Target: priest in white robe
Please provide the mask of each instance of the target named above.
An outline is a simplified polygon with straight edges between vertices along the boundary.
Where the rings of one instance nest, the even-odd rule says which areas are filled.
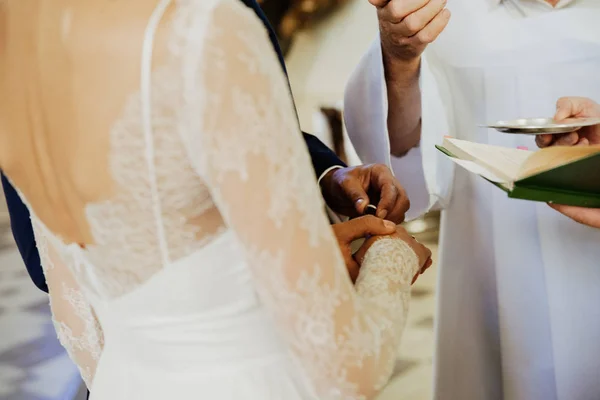
[[[420,55],[419,43],[432,39],[430,33],[401,38],[422,31],[421,19],[430,17],[431,4],[444,0],[369,0],[378,7],[381,33],[348,84],[345,100],[346,122],[353,144],[364,163],[381,162],[390,164],[411,199],[413,218],[435,208],[443,209],[441,226],[434,390],[436,400],[600,400],[600,231],[577,223],[544,204],[508,199],[505,193],[482,179],[452,166],[434,147],[447,135],[482,143],[533,149],[536,145],[532,137],[504,134],[477,126],[504,118],[554,116],[556,100],[564,96],[582,96],[600,100],[600,0],[449,0],[447,6],[453,16],[443,33]],[[420,18],[397,14],[413,6]]]

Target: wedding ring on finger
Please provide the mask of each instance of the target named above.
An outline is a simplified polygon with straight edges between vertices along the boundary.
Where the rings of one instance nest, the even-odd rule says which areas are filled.
[[[377,208],[377,207],[371,204],[370,204],[365,208],[364,213],[365,215],[369,215],[376,216]]]

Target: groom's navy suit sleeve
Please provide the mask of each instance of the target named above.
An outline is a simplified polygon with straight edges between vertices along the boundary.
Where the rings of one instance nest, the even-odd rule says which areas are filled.
[[[36,286],[47,293],[48,289],[40,262],[40,257],[36,247],[35,240],[28,210],[6,178],[2,174],[2,183],[10,214],[12,231],[19,250],[24,261],[30,276]],[[307,133],[303,133],[312,161],[316,176],[320,177],[328,169],[335,166],[346,166],[343,162],[325,145],[316,137]],[[269,35],[284,71],[285,67],[284,59],[275,34],[266,17],[255,0],[242,0],[245,5],[253,9],[269,31]]]
[[[1,176],[2,184],[10,216],[12,232],[21,255],[31,278],[36,286],[47,293],[48,289],[41,265],[39,254],[37,250],[32,226],[28,209],[23,203],[15,190],[8,181],[4,175]]]
[[[334,166],[340,166],[345,167],[345,164],[337,157],[335,153],[319,140],[315,136],[302,132],[309,151],[314,169],[317,177],[320,177],[328,169]],[[266,17],[255,0],[241,0],[245,5],[252,8],[265,25],[268,30],[271,41],[278,56],[283,69],[287,73],[283,56],[275,33]]]

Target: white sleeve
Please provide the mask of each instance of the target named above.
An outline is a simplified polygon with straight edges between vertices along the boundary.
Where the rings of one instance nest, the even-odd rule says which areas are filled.
[[[236,0],[222,0],[207,23],[202,13],[196,25],[206,25],[208,30],[202,52],[194,63],[183,67],[192,74],[184,86],[189,92],[187,109],[192,110],[182,134],[194,168],[207,185],[225,223],[237,239],[252,273],[254,285],[264,307],[270,313],[291,353],[303,368],[318,398],[360,399],[371,398],[388,380],[393,368],[410,298],[410,283],[419,266],[417,257],[406,243],[398,239],[383,239],[375,243],[366,255],[357,284],[353,286],[330,226],[323,212],[323,203],[299,127],[287,83],[264,27],[252,11]],[[193,44],[185,52],[197,52],[199,47]]]
[[[420,83],[422,94],[422,136],[420,146],[411,150],[408,154],[400,158],[391,155],[387,121],[388,117],[388,101],[381,46],[378,37],[359,63],[346,87],[344,109],[345,121],[350,139],[359,156],[364,163],[382,163],[389,166],[406,190],[411,202],[411,208],[407,215],[407,219],[413,219],[431,210],[445,207],[449,200],[454,171],[454,166],[435,148],[450,131],[448,121],[446,117],[448,104],[444,105],[438,87],[439,74],[433,72],[430,57],[424,55],[421,67]]]
[[[97,364],[101,355],[104,342],[103,332],[90,303],[79,286],[69,266],[77,262],[59,250],[61,246],[56,246],[51,237],[38,219],[32,216],[32,223],[34,230],[36,242],[48,288],[53,323],[60,342],[67,351],[70,358],[77,366],[88,389],[91,390]]]
[[[334,223],[340,223],[348,220],[348,217],[337,213],[328,205],[326,203],[326,210],[330,220]],[[344,167],[340,166],[332,166],[324,171],[319,177],[317,182],[319,186],[320,186],[322,179],[330,172],[337,169],[341,169]]]

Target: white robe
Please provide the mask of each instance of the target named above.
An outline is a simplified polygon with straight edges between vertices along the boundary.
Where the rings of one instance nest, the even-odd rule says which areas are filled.
[[[517,17],[502,6],[492,10],[485,1],[455,0],[447,2],[453,14],[449,27],[426,52],[422,64],[423,120],[421,146],[400,159],[391,157],[386,122],[388,109],[380,46],[377,40],[349,82],[345,95],[346,122],[351,139],[363,163],[384,162],[390,164],[411,198],[411,218],[435,207],[443,207],[440,246],[440,267],[436,335],[434,398],[441,400],[600,400],[600,231],[580,225],[557,213],[544,204],[508,199],[505,193],[484,180],[452,165],[434,147],[446,134],[473,141],[513,147],[519,146],[536,147],[532,137],[506,134],[477,127],[482,123],[517,117],[553,116],[557,98],[564,96],[586,96],[600,101],[600,0],[578,0],[572,6],[527,18]]]

